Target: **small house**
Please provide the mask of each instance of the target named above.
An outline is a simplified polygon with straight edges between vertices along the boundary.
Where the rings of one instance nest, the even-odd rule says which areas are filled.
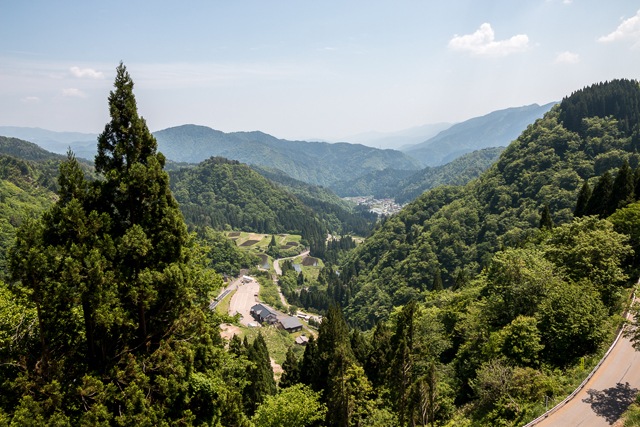
[[[298,345],[302,345],[303,346],[308,344],[309,338],[303,335],[300,336],[299,336],[295,339],[295,343]]]
[[[280,324],[283,329],[290,333],[298,332],[298,331],[302,330],[302,324],[297,317],[291,316],[286,316],[279,319]]]
[[[257,321],[261,323],[274,324],[278,323],[277,313],[275,310],[264,304],[260,303],[251,307],[250,312],[251,316]]]

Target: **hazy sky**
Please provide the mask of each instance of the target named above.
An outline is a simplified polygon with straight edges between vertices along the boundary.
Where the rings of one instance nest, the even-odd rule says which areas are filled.
[[[138,107],[152,131],[188,123],[200,124],[224,131],[260,130],[285,139],[314,138],[334,139],[367,131],[389,132],[429,123],[460,121],[503,108],[555,101],[591,83],[618,78],[640,79],[640,3],[636,0],[550,0],[292,1],[156,1],[100,1],[0,0],[0,125],[40,127],[60,131],[100,132],[108,120],[107,99],[118,63],[123,60],[134,80]]]

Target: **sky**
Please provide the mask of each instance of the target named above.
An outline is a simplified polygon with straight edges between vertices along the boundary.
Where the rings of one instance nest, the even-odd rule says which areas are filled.
[[[0,126],[38,127],[56,131],[101,132],[109,119],[107,97],[113,87],[116,67],[122,60],[134,81],[138,109],[152,131],[185,124],[199,124],[227,132],[260,130],[280,138],[335,140],[366,132],[393,132],[431,123],[458,122],[504,108],[557,101],[590,84],[617,78],[640,79],[640,3],[635,0],[461,0],[334,1],[278,0],[98,1],[0,0]]]

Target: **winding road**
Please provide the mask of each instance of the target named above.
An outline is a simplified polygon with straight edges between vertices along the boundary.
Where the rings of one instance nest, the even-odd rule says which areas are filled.
[[[307,250],[297,255],[290,257],[275,259],[273,263],[274,270],[277,276],[282,275],[282,271],[279,265],[279,262],[282,261],[290,259],[294,259],[299,257],[303,257],[303,258],[308,256],[310,252],[311,251]]]
[[[627,337],[621,334],[614,343],[598,368],[592,372],[591,376],[577,392],[563,404],[559,405],[546,415],[526,425],[529,426],[544,427],[557,426],[581,426],[586,427],[613,426],[623,413],[634,400],[640,389],[640,352],[636,351]]]

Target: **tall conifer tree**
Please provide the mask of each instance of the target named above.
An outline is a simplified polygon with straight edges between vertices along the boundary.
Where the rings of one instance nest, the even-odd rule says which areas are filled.
[[[580,217],[586,215],[587,209],[592,192],[591,188],[587,180],[585,180],[579,192],[574,213],[574,217]]]

